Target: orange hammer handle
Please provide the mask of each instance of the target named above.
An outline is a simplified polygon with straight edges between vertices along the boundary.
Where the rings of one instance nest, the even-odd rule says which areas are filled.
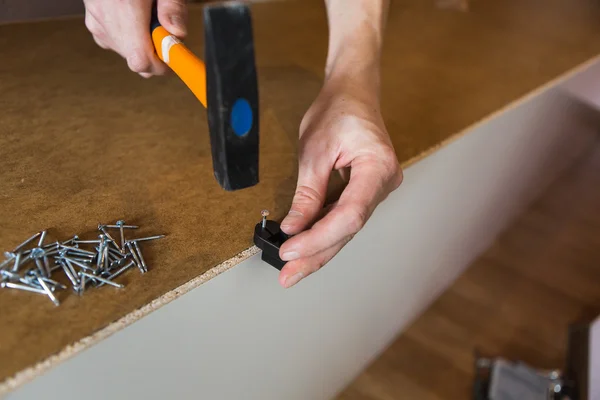
[[[164,62],[171,68],[188,87],[203,105],[207,107],[206,84],[206,70],[204,62],[194,55],[178,38],[170,34],[163,26],[157,25],[151,32],[152,38],[157,55]]]

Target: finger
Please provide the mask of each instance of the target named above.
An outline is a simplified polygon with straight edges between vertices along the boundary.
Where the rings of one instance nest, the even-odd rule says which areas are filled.
[[[120,53],[126,60],[129,68],[134,72],[155,75],[162,75],[166,73],[168,68],[163,62],[159,60],[155,53],[154,47],[152,42],[149,28],[151,12],[151,1],[146,1],[143,7],[139,7],[135,2],[129,6],[138,8],[127,13],[133,17],[123,26],[123,34],[122,47]]]
[[[323,251],[310,257],[300,259],[286,263],[286,264],[282,269],[279,276],[279,281],[282,286],[288,288],[295,285],[300,281],[321,268],[328,262],[351,240],[348,238]]]
[[[151,75],[153,74],[147,73],[141,72],[143,73],[139,73],[140,76],[147,79],[153,76]]]
[[[92,13],[86,10],[85,17],[85,25],[88,30],[92,35],[93,39],[100,48],[106,49],[110,48],[109,38],[101,24],[97,20]]]
[[[353,167],[348,185],[342,194],[336,206],[326,215],[309,229],[287,240],[280,249],[280,257],[286,261],[312,256],[330,247],[343,240],[353,237],[364,225],[376,206],[383,198],[387,184],[383,175],[377,165],[369,164],[364,164]]]
[[[325,160],[325,157],[306,157],[307,161],[300,161],[298,181],[296,190],[289,213],[284,219],[281,224],[281,228],[286,234],[293,235],[298,233],[303,230],[315,220],[323,206],[325,200],[328,182],[333,167],[325,161],[316,164],[314,160]]]
[[[159,21],[166,30],[177,37],[182,38],[186,36],[187,32],[187,9],[185,0],[158,0],[157,5],[157,12]]]

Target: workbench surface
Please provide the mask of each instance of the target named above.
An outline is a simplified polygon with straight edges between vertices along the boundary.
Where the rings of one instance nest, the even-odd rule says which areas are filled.
[[[297,129],[303,114],[320,88],[326,51],[327,29],[322,0],[256,3],[253,12],[260,90],[261,157],[259,186],[230,194],[221,190],[213,177],[205,111],[176,76],[146,80],[128,71],[120,57],[96,47],[80,18],[0,26],[0,224],[0,250],[10,250],[33,233],[49,227],[49,239],[66,239],[74,234],[93,238],[97,224],[123,220],[143,226],[138,235],[163,233],[169,236],[143,248],[151,271],[143,276],[133,269],[119,280],[127,285],[124,289],[105,287],[87,292],[83,297],[61,291],[61,307],[56,307],[44,296],[0,289],[0,381],[13,388],[52,364],[80,350],[174,298],[199,283],[218,272],[235,265],[252,245],[253,226],[260,218],[260,209],[270,209],[275,220],[284,216],[295,189]],[[383,113],[400,160],[405,166],[501,108],[594,57],[600,50],[600,5],[591,0],[482,0],[474,3],[470,13],[435,10],[433,1],[407,0],[394,2],[389,17],[383,60]],[[187,44],[198,54],[202,54],[200,6],[194,6],[190,13],[190,34]]]

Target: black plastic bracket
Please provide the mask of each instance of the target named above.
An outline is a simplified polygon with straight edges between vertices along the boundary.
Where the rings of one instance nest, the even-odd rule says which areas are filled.
[[[275,221],[267,220],[264,228],[262,225],[262,221],[256,224],[254,232],[254,242],[257,247],[262,250],[262,260],[279,270],[281,270],[286,263],[279,256],[280,246],[290,237],[280,230],[280,224]]]

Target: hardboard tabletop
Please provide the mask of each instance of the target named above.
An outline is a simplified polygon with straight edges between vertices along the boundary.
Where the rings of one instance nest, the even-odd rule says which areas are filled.
[[[296,1],[252,4],[260,94],[260,185],[231,194],[220,189],[213,176],[205,110],[174,75],[146,80],[128,71],[121,58],[96,46],[80,18],[0,26],[0,251],[9,250],[34,233],[47,227],[49,240],[65,239],[75,234],[93,238],[98,222],[111,223],[119,219],[142,226],[138,235],[165,233],[168,237],[143,248],[151,271],[142,276],[134,269],[123,276],[124,289],[105,287],[87,292],[83,297],[61,291],[59,308],[43,296],[0,288],[0,381],[11,387],[23,382],[15,377],[75,343],[92,344],[87,338],[251,247],[253,227],[260,218],[260,209],[269,209],[273,219],[283,218],[295,189],[297,131],[303,114],[321,87],[328,32],[322,0]],[[469,13],[436,10],[433,1],[408,0],[392,2],[387,28],[383,60],[382,110],[400,161],[404,166],[488,115],[595,56],[600,50],[600,4],[591,0],[481,0],[474,3]],[[202,17],[200,5],[191,8],[188,47],[202,55]]]

